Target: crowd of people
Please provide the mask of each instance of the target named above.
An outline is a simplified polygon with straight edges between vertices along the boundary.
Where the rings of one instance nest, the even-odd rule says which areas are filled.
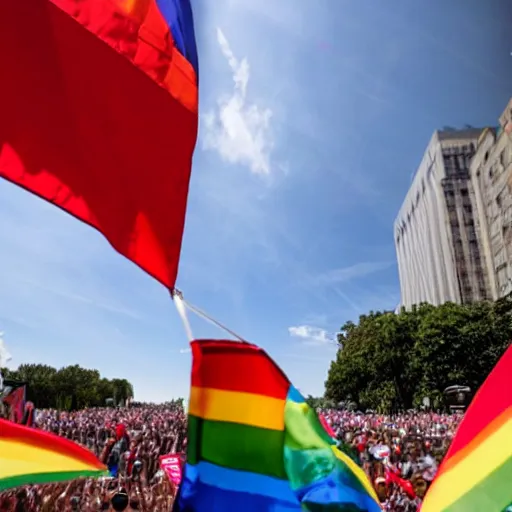
[[[37,411],[36,426],[72,440],[90,449],[107,465],[112,476],[96,480],[88,479],[62,484],[22,487],[0,495],[0,510],[5,512],[64,511],[112,511],[117,510],[166,512],[171,510],[176,490],[160,467],[159,458],[169,453],[186,454],[186,414],[181,406],[175,404],[153,405],[138,404],[127,408],[97,408],[68,413],[51,410]],[[450,443],[462,416],[411,411],[407,413],[389,416],[367,413],[332,410],[318,411],[337,437],[341,448],[362,466],[373,483],[384,510],[398,512],[416,512],[436,473],[437,468]]]
[[[419,509],[420,504],[435,476],[439,465],[450,444],[456,430],[462,418],[462,414],[446,414],[412,411],[406,413],[388,416],[375,414],[330,410],[322,413],[325,420],[340,442],[341,448],[363,467],[374,487],[384,510],[396,512],[413,512]]]
[[[98,479],[83,479],[64,484],[27,486],[0,494],[0,511],[5,512],[63,512],[124,511],[165,512],[171,511],[175,489],[160,467],[159,457],[171,453],[184,453],[186,446],[186,415],[180,404],[171,403],[160,405],[139,405],[127,408],[97,408],[68,413],[54,410],[38,410],[36,414],[36,427],[67,438],[91,450],[107,465],[112,476]]]

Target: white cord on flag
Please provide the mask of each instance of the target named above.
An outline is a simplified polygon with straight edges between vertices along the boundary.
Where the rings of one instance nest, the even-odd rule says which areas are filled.
[[[199,308],[187,302],[183,297],[182,291],[175,290],[171,293],[173,298],[176,302],[176,306],[181,317],[190,340],[191,341],[193,340],[189,322],[186,313],[185,307],[197,315],[202,318],[228,333],[239,341],[244,343],[248,343],[245,339],[209,315]],[[184,308],[182,313],[179,308]]]
[[[177,309],[178,313],[183,323],[185,331],[189,341],[190,342],[194,341],[192,330],[188,319],[185,304],[181,292],[175,290],[171,293]]]
[[[183,298],[184,305],[189,308],[193,312],[204,319],[208,321],[217,327],[225,331],[235,338],[241,342],[248,343],[244,338],[225,326],[221,323],[213,318],[203,311],[195,306],[194,306],[189,303]]]

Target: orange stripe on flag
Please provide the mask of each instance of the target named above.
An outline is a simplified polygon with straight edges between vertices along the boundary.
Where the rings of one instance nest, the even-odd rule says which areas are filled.
[[[490,436],[504,426],[504,424],[512,419],[512,406],[501,415],[488,425],[465,446],[458,451],[455,455],[444,461],[439,471],[448,471],[458,464],[465,458]]]

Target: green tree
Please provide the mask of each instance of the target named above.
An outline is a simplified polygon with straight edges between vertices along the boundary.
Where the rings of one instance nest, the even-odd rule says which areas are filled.
[[[103,378],[98,382],[98,405],[105,405],[107,399],[114,398],[114,387],[112,383],[109,379]]]
[[[370,408],[386,411],[420,406],[423,397],[428,396],[434,405],[442,404],[442,391],[448,386],[454,384],[469,385],[473,391],[479,387],[506,348],[512,336],[512,300],[510,296],[495,303],[485,302],[467,305],[447,303],[437,307],[425,304],[413,308],[409,311],[402,310],[399,314],[375,312],[360,316],[358,325],[350,322],[343,326],[338,338],[339,348],[336,358],[331,364],[326,383],[326,397],[338,402],[342,400],[354,400],[362,408]]]
[[[48,365],[30,364],[23,364],[16,370],[2,369],[3,378],[25,382],[27,386],[27,399],[33,402],[37,408],[55,408],[63,410],[73,410],[96,406],[104,406],[107,398],[115,398],[118,402],[123,401],[134,396],[133,386],[127,379],[111,379],[102,378],[97,370],[83,368],[77,364],[65,367],[58,370]]]
[[[306,401],[310,407],[314,409],[321,408],[332,408],[336,405],[330,400],[323,397],[313,397],[312,395],[308,395],[306,399]]]
[[[134,394],[132,385],[125,379],[119,379],[115,378],[117,379],[112,379],[112,384],[114,393],[113,397],[116,403],[118,404],[122,402],[126,403],[127,398],[133,398]]]
[[[54,396],[56,388],[56,369],[48,365],[34,364],[21,364],[13,376],[18,380],[26,383],[26,399],[36,404],[42,404],[38,407],[44,408],[52,406],[52,397]]]

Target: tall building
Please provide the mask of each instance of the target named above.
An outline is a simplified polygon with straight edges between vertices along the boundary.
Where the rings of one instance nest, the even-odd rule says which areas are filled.
[[[474,214],[476,202],[469,171],[482,129],[471,129],[462,130],[448,129],[434,133],[395,222],[394,233],[398,262],[401,291],[401,305],[409,308],[415,304],[426,302],[436,305],[449,301],[464,303],[493,297],[480,240],[481,228],[478,216]]]
[[[490,279],[493,300],[499,298],[512,292],[512,98],[500,118],[500,126],[496,128],[488,128],[484,130],[478,140],[476,152],[472,161],[470,169],[471,179],[475,193],[476,205],[476,212],[480,225],[485,226],[482,230],[482,245],[486,260],[486,269]]]

